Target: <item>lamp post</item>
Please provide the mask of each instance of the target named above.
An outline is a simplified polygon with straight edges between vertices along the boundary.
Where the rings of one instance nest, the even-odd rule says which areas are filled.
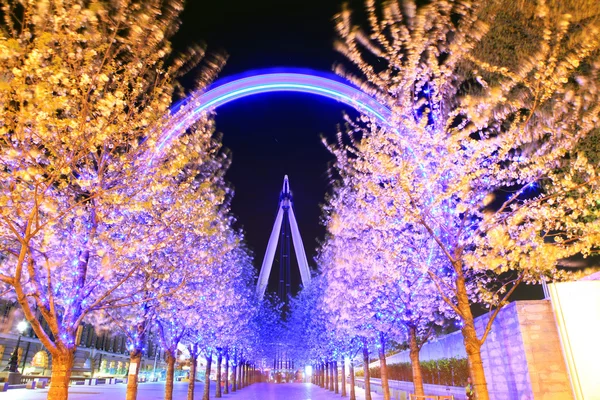
[[[22,334],[24,333],[28,326],[27,320],[23,320],[17,324],[17,329],[19,334],[16,347],[11,355],[8,366],[10,372],[18,372],[18,353],[20,346],[20,342]]]

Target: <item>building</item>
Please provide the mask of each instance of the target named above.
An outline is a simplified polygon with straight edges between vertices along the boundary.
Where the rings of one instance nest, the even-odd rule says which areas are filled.
[[[90,324],[83,324],[79,329],[77,336],[77,348],[72,377],[126,376],[129,366],[129,357],[125,335],[107,331],[100,331]],[[0,299],[0,370],[4,370],[8,365],[12,353],[19,342],[18,361],[18,369],[25,375],[49,376],[51,371],[52,359],[51,355],[37,338],[30,326],[20,335],[17,329],[18,323],[24,319],[17,303],[6,299]],[[164,359],[164,354],[161,350],[157,336],[150,332],[144,344],[145,350],[139,375],[143,379],[151,379],[154,374],[158,377],[163,376],[166,366]],[[40,319],[42,326],[46,323]]]

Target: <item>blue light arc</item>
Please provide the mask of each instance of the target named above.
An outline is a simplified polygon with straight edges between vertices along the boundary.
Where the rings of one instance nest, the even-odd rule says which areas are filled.
[[[204,115],[220,106],[239,99],[258,94],[278,92],[295,92],[312,94],[332,99],[347,105],[383,124],[387,124],[390,119],[392,113],[387,107],[351,84],[342,81],[337,77],[328,77],[318,72],[275,72],[271,73],[263,73],[227,81],[219,80],[206,91],[193,93],[179,105],[172,109],[172,122],[162,134],[157,146],[160,151],[175,137],[189,128]]]

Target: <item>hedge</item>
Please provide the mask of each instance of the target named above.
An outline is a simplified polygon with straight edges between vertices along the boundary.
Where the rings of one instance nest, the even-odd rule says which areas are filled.
[[[433,384],[449,386],[466,386],[468,374],[468,364],[466,358],[445,358],[432,361],[422,361],[421,364],[423,382],[427,384]],[[407,362],[403,363],[391,364],[387,365],[388,371],[388,379],[409,382],[413,381],[411,364]],[[376,378],[381,378],[380,367],[370,368],[371,377]],[[356,376],[364,376],[363,371],[357,371]]]

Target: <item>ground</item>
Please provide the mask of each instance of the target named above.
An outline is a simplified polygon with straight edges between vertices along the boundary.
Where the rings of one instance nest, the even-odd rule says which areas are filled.
[[[258,383],[245,388],[240,391],[223,396],[223,399],[240,400],[276,400],[280,399],[291,400],[331,400],[340,398],[340,394],[335,394],[310,383],[280,384]],[[126,387],[123,383],[114,385],[82,386],[71,387],[69,400],[103,400],[107,399],[116,400],[125,399],[125,391]],[[16,389],[0,394],[0,400],[41,400],[46,399],[48,390],[44,389],[37,390]],[[144,383],[139,385],[138,400],[162,400],[164,396],[164,383]],[[173,400],[185,400],[187,396],[187,382],[175,382],[174,387],[174,393]],[[203,384],[196,384],[195,396],[196,400],[202,399]],[[357,400],[364,400],[364,390],[356,388]],[[382,399],[379,395],[373,394],[373,400]],[[214,386],[211,390],[211,399],[214,399]]]

